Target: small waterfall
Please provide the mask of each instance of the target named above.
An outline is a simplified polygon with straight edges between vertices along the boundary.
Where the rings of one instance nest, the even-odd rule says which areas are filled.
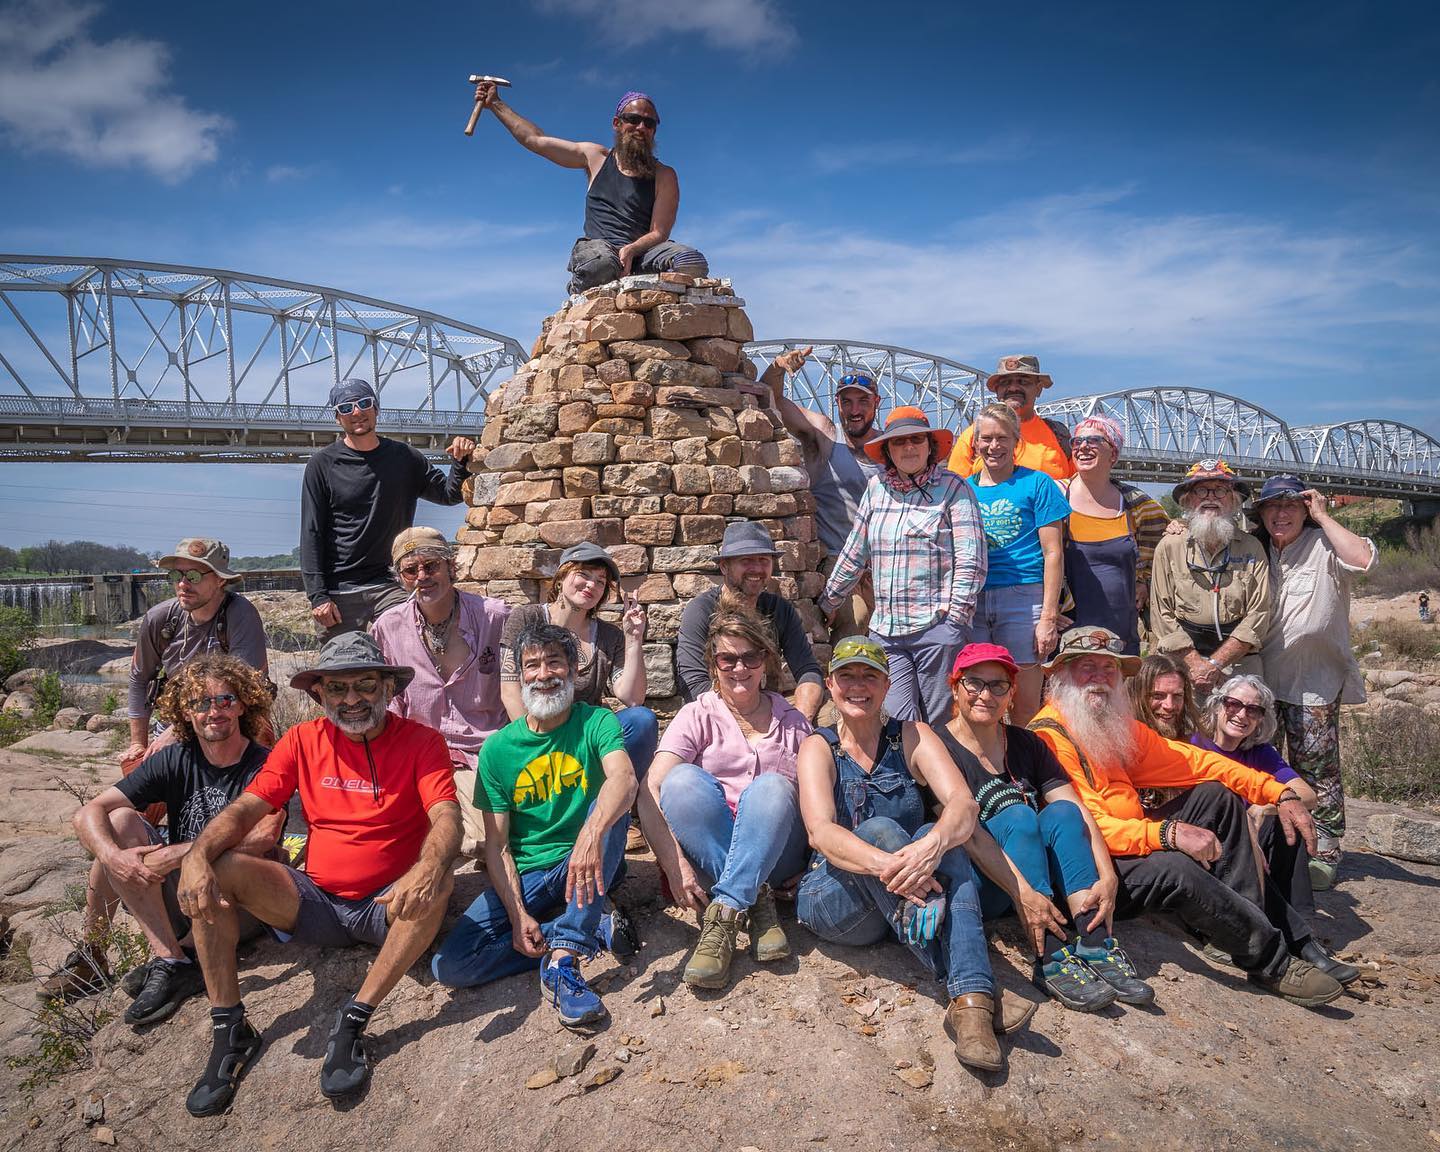
[[[66,581],[27,581],[11,583],[0,583],[0,606],[20,609],[26,612],[34,623],[42,628],[84,624],[87,616],[87,596],[91,588],[91,584]]]

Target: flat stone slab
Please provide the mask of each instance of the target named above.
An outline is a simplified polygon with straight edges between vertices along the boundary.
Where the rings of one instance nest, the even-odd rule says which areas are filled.
[[[100,758],[109,755],[110,742],[106,733],[93,733],[86,731],[48,730],[33,734],[10,746],[14,751],[58,754],[80,758]]]
[[[1366,826],[1366,839],[1372,850],[1386,856],[1430,864],[1440,864],[1440,820],[1404,813],[1383,813],[1370,816]]]

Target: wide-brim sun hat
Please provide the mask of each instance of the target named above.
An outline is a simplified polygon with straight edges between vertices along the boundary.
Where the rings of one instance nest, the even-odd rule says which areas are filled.
[[[1012,677],[1018,677],[1020,669],[1011,652],[1003,646],[990,643],[971,643],[962,648],[953,662],[948,679],[952,686],[959,680],[967,669],[983,663],[999,663],[1009,671]]]
[[[1191,466],[1183,480],[1172,489],[1172,497],[1178,504],[1182,497],[1192,486],[1211,481],[1223,481],[1229,483],[1245,499],[1249,499],[1251,492],[1250,486],[1240,479],[1232,467],[1221,458],[1207,458],[1198,461]]]
[[[1042,664],[1043,671],[1051,673],[1070,660],[1089,655],[1107,656],[1116,660],[1120,665],[1123,675],[1127,677],[1134,675],[1139,669],[1142,662],[1140,656],[1123,654],[1124,642],[1120,636],[1109,629],[1094,624],[1069,628],[1060,638],[1057,650],[1049,662]]]
[[[1044,389],[1049,387],[1054,383],[1049,375],[1041,371],[1038,357],[1032,354],[1014,354],[1000,357],[995,371],[986,378],[986,385],[992,392],[998,392],[997,382],[1013,377],[1020,377],[1040,381]]]
[[[834,647],[827,670],[832,674],[840,668],[848,665],[859,664],[877,670],[888,677],[890,673],[887,655],[881,645],[863,636],[847,636],[838,641]]]
[[[1267,478],[1263,483],[1259,492],[1247,506],[1246,511],[1256,510],[1266,503],[1277,500],[1287,500],[1304,501],[1303,493],[1310,487],[1298,477],[1289,473]]]
[[[947,429],[932,428],[925,413],[919,407],[903,406],[893,410],[887,418],[884,431],[867,442],[864,447],[865,453],[875,462],[883,465],[887,463],[882,446],[888,440],[923,433],[930,437],[936,448],[936,460],[942,462],[949,457],[954,441],[954,434]]]
[[[397,681],[397,692],[407,686],[414,676],[414,670],[407,666],[397,666],[386,663],[378,643],[368,634],[361,632],[345,632],[337,635],[325,643],[315,664],[294,674],[290,681],[290,687],[309,694],[317,681],[330,674],[360,672],[371,672],[394,675]]]
[[[224,543],[215,538],[186,538],[179,541],[172,553],[157,560],[156,564],[159,568],[182,570],[198,567],[207,568],[226,581],[242,579],[240,574],[230,570],[230,551]]]

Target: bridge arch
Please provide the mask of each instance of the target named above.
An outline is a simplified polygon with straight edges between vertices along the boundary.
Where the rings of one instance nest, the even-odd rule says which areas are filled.
[[[1312,425],[1294,428],[1292,433],[1305,461],[1312,466],[1365,470],[1379,470],[1401,472],[1419,476],[1440,477],[1440,441],[1413,426],[1395,421],[1366,419],[1327,425]]]

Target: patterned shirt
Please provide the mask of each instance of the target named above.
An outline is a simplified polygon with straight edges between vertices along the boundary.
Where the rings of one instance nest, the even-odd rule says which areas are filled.
[[[907,636],[928,629],[943,618],[957,626],[969,625],[987,574],[987,559],[983,527],[975,494],[964,480],[943,468],[936,468],[928,482],[900,492],[881,475],[871,479],[861,500],[856,521],[830,575],[820,606],[828,612],[858,583],[867,566],[873,574],[875,609],[871,628],[881,636]]]

